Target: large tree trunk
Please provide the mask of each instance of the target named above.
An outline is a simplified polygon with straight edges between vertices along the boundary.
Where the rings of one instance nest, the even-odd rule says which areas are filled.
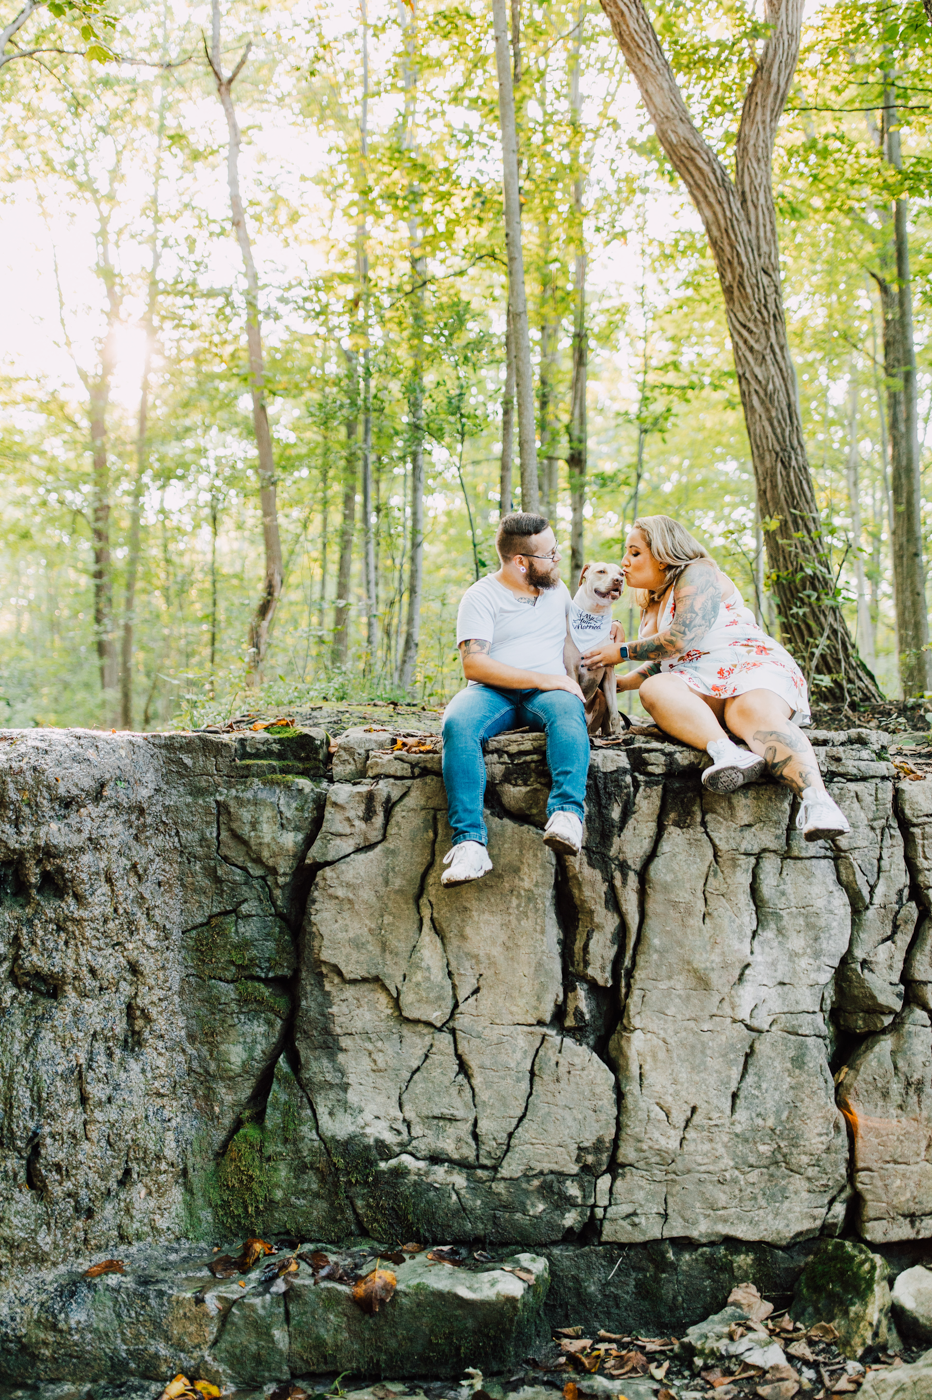
[[[586,497],[587,448],[587,416],[586,412],[588,355],[588,341],[586,321],[586,274],[587,270],[583,202],[584,183],[580,160],[582,94],[580,81],[581,53],[585,6],[583,0],[578,9],[577,31],[570,76],[570,106],[573,142],[574,175],[573,198],[575,225],[574,289],[575,293],[572,357],[571,407],[568,434],[567,469],[571,503],[571,572],[573,579],[579,578],[584,562],[584,512]]]
[[[509,39],[508,0],[492,0],[502,144],[504,211],[509,293],[515,352],[516,390],[522,499],[522,511],[536,513],[539,509],[538,478],[533,379],[523,257],[516,119]]]
[[[887,409],[890,446],[890,489],[892,501],[891,540],[900,677],[903,696],[917,698],[932,688],[921,515],[921,483],[917,419],[917,387],[906,198],[895,200],[892,212],[883,210],[880,267],[875,276],[881,300]],[[899,127],[895,104],[895,91],[891,85],[885,89],[883,144],[887,160],[898,170],[902,168]]]
[[[798,59],[803,0],[767,0],[764,17],[770,27],[745,97],[738,134],[734,181],[695,127],[641,0],[601,0],[667,155],[685,183],[703,221],[716,264],[722,290],[756,478],[758,499],[764,522],[779,522],[766,532],[769,564],[779,604],[783,637],[823,698],[873,703],[882,698],[875,679],[858,656],[840,608],[809,469],[783,307],[771,163],[776,131]]]
[[[242,257],[246,283],[246,324],[248,355],[248,378],[253,410],[253,424],[258,456],[258,473],[265,559],[265,575],[261,595],[249,628],[248,670],[254,682],[258,679],[267,654],[270,631],[283,587],[283,562],[277,511],[275,464],[265,397],[264,356],[260,324],[258,279],[240,191],[238,165],[240,133],[232,97],[232,88],[247,59],[251,44],[247,46],[232,73],[225,76],[222,67],[219,0],[212,0],[212,28],[211,47],[208,57],[215,79],[228,130],[227,172],[232,221]]]

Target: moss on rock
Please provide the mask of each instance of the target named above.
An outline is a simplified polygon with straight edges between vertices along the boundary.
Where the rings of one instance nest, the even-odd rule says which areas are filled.
[[[832,1239],[823,1241],[810,1258],[797,1281],[791,1312],[794,1320],[806,1327],[822,1322],[833,1324],[839,1335],[838,1347],[846,1355],[857,1358],[868,1345],[886,1345],[891,1300],[885,1261],[863,1244],[846,1240]]]

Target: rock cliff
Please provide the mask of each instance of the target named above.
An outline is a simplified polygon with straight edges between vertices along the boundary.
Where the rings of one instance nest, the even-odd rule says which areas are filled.
[[[813,735],[824,771],[854,830],[834,849],[801,841],[789,792],[766,782],[722,798],[700,788],[701,755],[674,744],[637,736],[593,751],[584,852],[578,861],[556,860],[540,840],[548,782],[538,735],[505,735],[489,744],[491,875],[479,884],[445,891],[438,880],[449,835],[437,752],[387,752],[388,733],[351,731],[332,757],[323,730],[284,730],[244,735],[9,732],[0,735],[0,1260],[50,1264],[145,1239],[213,1239],[247,1227],[309,1239],[430,1237],[534,1245],[738,1240],[783,1247],[852,1223],[873,1243],[923,1238],[932,1232],[932,782],[900,780],[874,731]]]

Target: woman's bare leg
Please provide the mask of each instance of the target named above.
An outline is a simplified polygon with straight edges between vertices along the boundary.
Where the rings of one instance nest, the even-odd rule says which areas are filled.
[[[719,720],[723,706],[722,701],[708,701],[694,690],[682,679],[674,675],[661,673],[646,678],[639,687],[640,700],[659,728],[668,734],[700,750],[706,749],[708,744],[728,737]]]
[[[729,729],[745,741],[752,750],[765,758],[769,772],[800,796],[807,787],[824,791],[824,785],[811,744],[802,731],[790,722],[791,706],[772,691],[757,689],[726,700],[724,707],[724,719]]]

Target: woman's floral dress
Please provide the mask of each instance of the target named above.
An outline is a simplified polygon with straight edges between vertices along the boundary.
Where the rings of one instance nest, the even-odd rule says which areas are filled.
[[[693,689],[704,695],[725,699],[759,688],[774,691],[792,707],[792,722],[805,726],[810,720],[807,685],[801,671],[791,656],[779,643],[764,632],[736,590],[721,605],[716,622],[698,647],[660,663],[661,671],[681,676]],[[667,630],[674,616],[675,601],[672,588],[658,621],[657,632]]]

